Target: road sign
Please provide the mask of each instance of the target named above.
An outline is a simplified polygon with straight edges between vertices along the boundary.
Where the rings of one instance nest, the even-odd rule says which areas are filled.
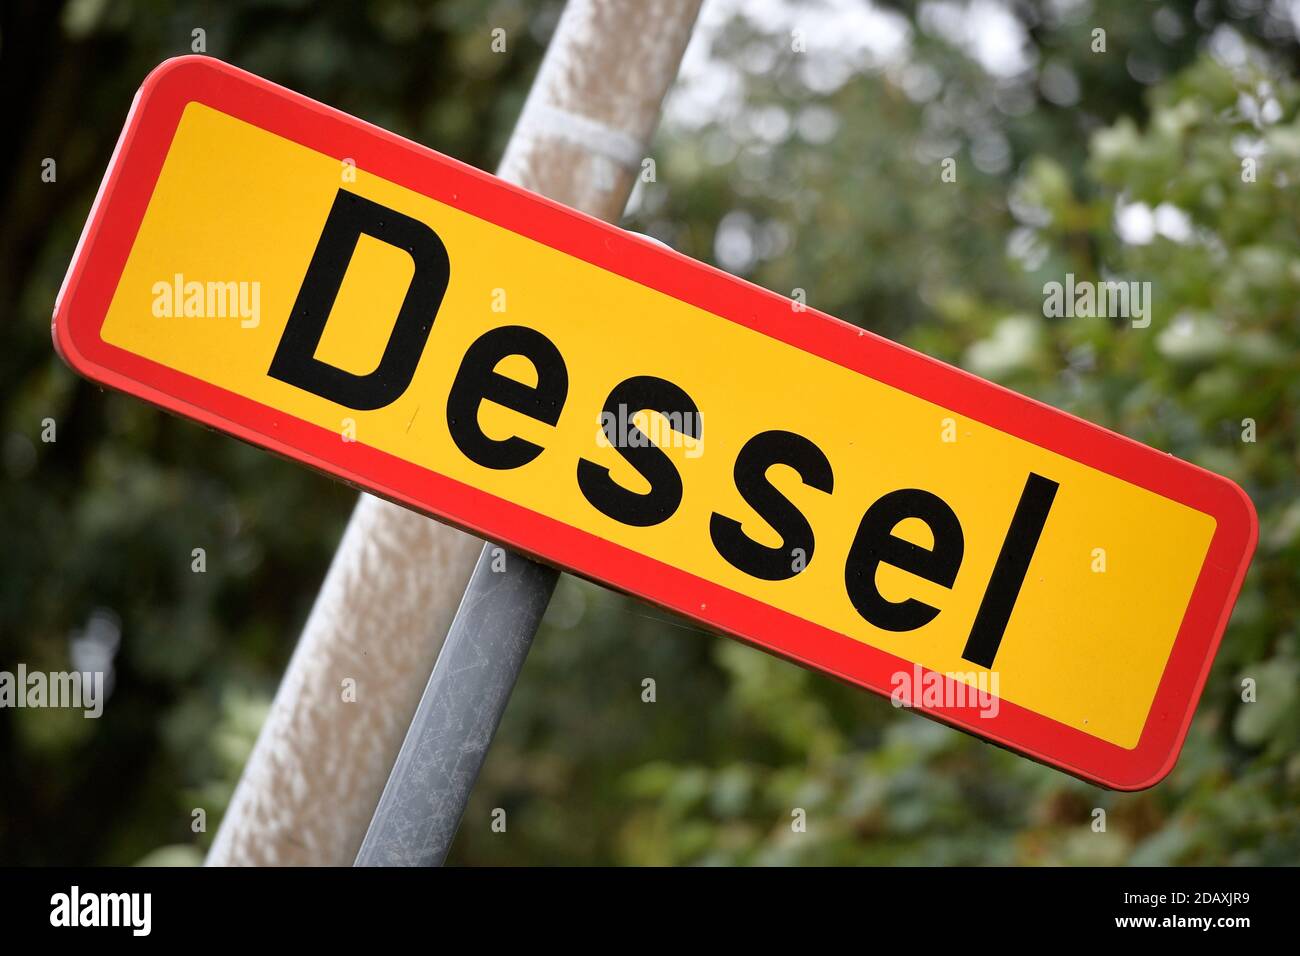
[[[1257,538],[1253,505],[1232,482],[790,301],[214,60],[187,56],[160,65],[142,86],[54,310],[57,349],[82,374],[578,574],[624,591],[1108,787],[1138,789],[1160,780],[1175,760]]]

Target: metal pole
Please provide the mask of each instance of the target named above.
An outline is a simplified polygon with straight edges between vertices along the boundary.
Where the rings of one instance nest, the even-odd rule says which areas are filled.
[[[347,865],[353,861],[415,710],[480,546],[473,538],[386,501],[362,494],[207,859],[210,865]],[[500,177],[600,218],[613,221],[621,215],[658,119],[663,96],[674,80],[702,0],[568,0],[497,173]],[[360,689],[355,702],[341,703],[338,686],[347,677]],[[323,774],[320,767],[347,768]]]
[[[504,569],[493,571],[495,545],[483,549],[356,858],[355,866],[441,866],[461,821],[471,791],[559,575],[556,571],[507,550]],[[565,9],[501,166],[503,176],[522,165],[533,173],[523,183],[546,195],[613,220],[622,212],[666,92],[676,74],[702,0],[672,0],[647,7],[628,0],[571,0]]]
[[[470,794],[558,578],[558,571],[510,552],[504,552],[504,569],[493,571],[503,552],[489,543],[483,549],[373,817],[355,866],[441,866],[456,832]]]

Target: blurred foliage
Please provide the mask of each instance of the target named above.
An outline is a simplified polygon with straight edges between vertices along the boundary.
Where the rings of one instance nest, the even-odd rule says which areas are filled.
[[[563,578],[473,798],[451,858],[458,863],[1119,863],[1300,863],[1299,638],[1300,180],[1300,57],[1287,5],[1261,0],[988,2],[752,4],[713,0],[655,146],[658,180],[638,187],[625,224],[785,295],[802,288],[810,304],[1233,478],[1248,490],[1260,513],[1261,543],[1176,770],[1157,788],[1131,795],[1103,791],[589,584]],[[0,667],[64,668],[88,640],[114,651],[114,692],[103,720],[58,719],[52,712],[0,711],[0,860],[11,863],[195,863],[211,839],[355,495],[292,465],[78,380],[51,354],[48,312],[136,85],[158,59],[189,49],[192,28],[206,28],[208,52],[487,169],[499,156],[559,6],[487,0],[339,2],[6,4],[0,23],[0,73],[12,142],[0,155],[5,216],[0,233],[0,300],[8,309],[0,355],[4,549],[0,550]],[[1152,323],[1043,317],[1043,284],[1065,276],[1152,282]],[[1013,44],[989,51],[972,16],[999,22]],[[504,57],[489,53],[495,26],[515,37]],[[39,180],[45,156],[58,158],[58,183]],[[208,809],[207,833],[191,833],[192,808]],[[190,573],[194,547],[207,550],[207,574]],[[495,807],[508,810],[506,835],[488,826]],[[808,31],[807,53],[791,50],[791,29]],[[956,158],[957,182],[941,182],[941,161]],[[57,421],[57,443],[41,442],[42,419]],[[1258,702],[1242,703],[1242,679],[1256,681]],[[1108,811],[1107,833],[1090,829],[1096,807]],[[656,702],[641,701],[644,678],[656,680]],[[806,833],[791,829],[795,807],[806,813]],[[1095,28],[1106,30],[1106,52],[1093,52]]]

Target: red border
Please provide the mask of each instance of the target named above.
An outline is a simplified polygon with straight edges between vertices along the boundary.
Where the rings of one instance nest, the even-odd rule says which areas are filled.
[[[979,718],[960,708],[927,708],[923,713],[1105,786],[1125,790],[1151,787],[1173,767],[1255,546],[1258,525],[1253,505],[1238,485],[1213,474],[818,312],[793,313],[786,299],[510,184],[217,60],[189,55],[165,61],[145,79],[133,106],[55,306],[55,346],[71,368],[96,381],[217,428],[443,520],[707,624],[764,649],[888,696],[891,674],[913,663],[360,443],[340,443],[336,434],[109,345],[98,335],[185,105],[196,100],[339,160],[349,156],[363,169],[686,302],[1213,516],[1218,524],[1137,746],[1127,750],[1003,700],[997,717]]]

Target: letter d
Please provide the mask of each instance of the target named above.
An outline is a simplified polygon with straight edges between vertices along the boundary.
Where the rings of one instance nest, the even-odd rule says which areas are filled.
[[[375,410],[396,401],[410,384],[449,281],[449,259],[443,242],[428,225],[341,188],[337,193],[268,372],[269,376],[355,410]],[[414,262],[414,272],[378,366],[368,374],[357,375],[314,358],[358,240],[363,233],[407,252]]]

